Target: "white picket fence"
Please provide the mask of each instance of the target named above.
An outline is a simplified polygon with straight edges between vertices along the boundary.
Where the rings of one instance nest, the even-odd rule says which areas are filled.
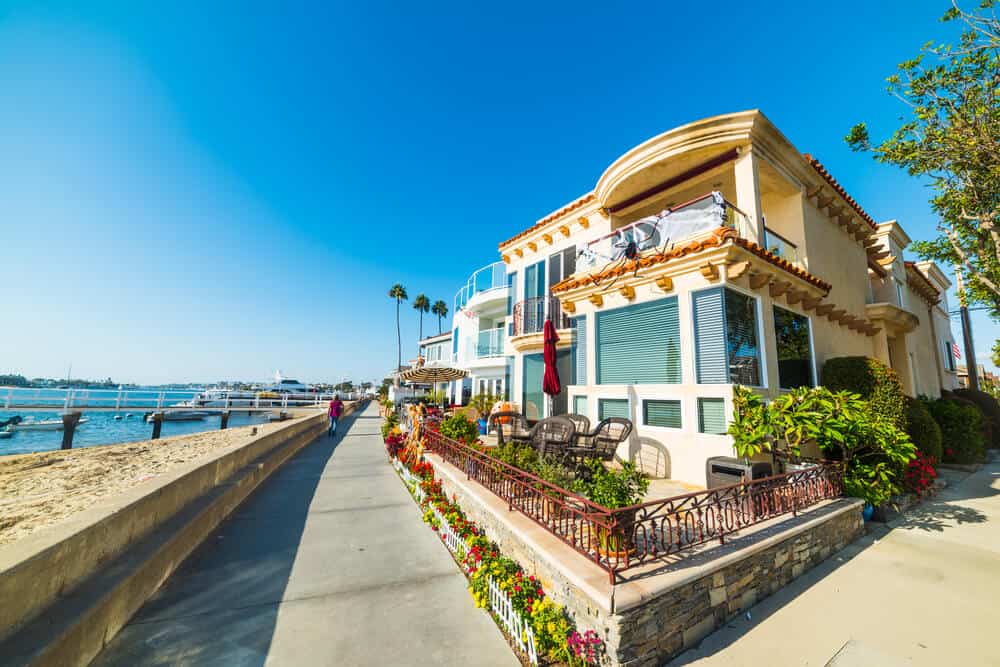
[[[489,595],[491,609],[521,650],[527,653],[531,664],[537,665],[538,661],[533,630],[521,614],[514,609],[511,599],[507,595],[496,583],[492,577],[488,577]]]
[[[534,634],[532,629],[524,617],[515,610],[511,599],[499,586],[492,577],[488,577],[489,597],[490,608],[519,648],[528,655],[531,664],[537,665],[538,661]],[[436,508],[430,507],[439,524],[438,531],[444,543],[450,551],[464,556],[470,549],[464,539],[455,532],[442,514]],[[416,477],[397,459],[393,459],[393,465],[405,482],[416,482],[415,493],[419,502],[425,497],[419,484],[420,480]]]

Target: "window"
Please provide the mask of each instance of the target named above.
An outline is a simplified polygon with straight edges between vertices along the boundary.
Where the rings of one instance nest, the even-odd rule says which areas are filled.
[[[630,419],[629,403],[628,399],[599,399],[598,406],[598,419],[601,420],[611,417],[617,417]]]
[[[542,390],[544,367],[543,354],[530,354],[523,357],[523,399],[522,403],[525,416],[529,419],[540,419],[544,417],[544,411],[545,395]]]
[[[574,319],[576,331],[575,354],[574,364],[575,368],[575,384],[580,385],[587,385],[587,325],[586,318],[582,316]]]
[[[680,400],[643,400],[643,423],[648,426],[676,428],[678,429],[682,428],[681,404]]]
[[[727,430],[727,423],[725,411],[725,401],[721,398],[698,398],[698,407],[699,432],[707,434],[725,434]]]
[[[944,360],[945,368],[949,371],[956,371],[956,363],[953,343],[949,341],[944,341]]]
[[[773,308],[778,364],[779,387],[783,389],[792,389],[805,386],[814,386],[812,363],[809,319],[776,306]]]
[[[904,305],[903,297],[902,284],[899,280],[894,279],[897,301],[897,305],[902,308]]]
[[[525,277],[524,298],[528,299],[545,296],[544,275],[545,262],[543,261],[527,267],[525,271]]]
[[[587,414],[587,396],[574,396],[573,401],[573,413],[586,416]]]
[[[733,290],[721,287],[694,293],[693,298],[697,383],[704,384],[733,383],[751,386],[761,386],[761,381],[756,302],[754,298]]]
[[[681,357],[677,297],[663,299],[596,314],[596,340],[597,384],[626,384],[681,383]]]
[[[572,275],[575,271],[576,253],[576,246],[567,248],[560,252],[550,255],[548,259],[548,286],[549,288]]]
[[[452,349],[452,353],[457,359],[458,345],[458,328],[453,329]]]

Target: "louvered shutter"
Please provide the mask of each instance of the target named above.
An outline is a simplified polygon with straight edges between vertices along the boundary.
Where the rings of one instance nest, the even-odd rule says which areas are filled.
[[[698,398],[698,405],[699,432],[709,434],[725,434],[727,430],[727,423],[725,411],[725,401],[721,398]]]
[[[611,417],[618,417],[627,419],[631,419],[629,407],[629,403],[627,399],[599,399],[598,405],[599,409],[598,419],[601,420]]]
[[[596,315],[597,365],[597,384],[629,384],[680,383],[681,377],[679,328],[677,298],[671,297],[655,301],[600,313]]]
[[[726,343],[723,292],[721,287],[698,292],[693,295],[693,306],[697,378],[698,384],[729,383]]]
[[[682,428],[681,403],[679,400],[645,400],[643,403],[643,420],[645,425],[661,427]]]
[[[586,416],[587,414],[587,396],[574,396],[573,401],[573,413]]]
[[[586,317],[575,318],[576,328],[575,359],[575,384],[580,385],[587,385],[587,322]]]

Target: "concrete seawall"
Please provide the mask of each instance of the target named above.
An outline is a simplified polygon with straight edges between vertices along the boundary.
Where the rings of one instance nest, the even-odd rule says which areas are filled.
[[[248,443],[179,468],[162,479],[118,495],[55,526],[0,549],[0,625],[0,655],[5,665],[86,665],[160,585],[221,521],[227,517],[258,485],[300,449],[320,436],[326,428],[326,414],[317,413],[290,421],[287,426]],[[359,404],[346,405],[346,415],[354,411]]]

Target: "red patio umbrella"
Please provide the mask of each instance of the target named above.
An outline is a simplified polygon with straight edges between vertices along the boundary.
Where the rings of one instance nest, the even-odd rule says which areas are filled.
[[[559,375],[556,366],[556,345],[559,339],[554,326],[551,320],[547,319],[544,324],[543,333],[543,355],[544,365],[543,386],[542,388],[544,393],[550,396],[558,395],[561,391],[561,385]]]

